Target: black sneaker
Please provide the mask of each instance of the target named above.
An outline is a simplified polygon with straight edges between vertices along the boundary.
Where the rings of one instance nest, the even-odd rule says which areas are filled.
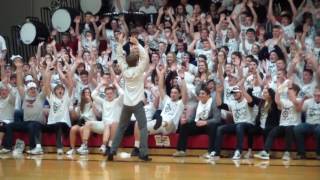
[[[306,156],[304,155],[296,155],[296,160],[302,160],[306,159]]]
[[[155,130],[159,129],[161,127],[162,123],[162,118],[158,118],[157,120],[156,118],[156,122],[153,128]]]
[[[131,156],[138,156],[140,152],[139,153],[139,148],[135,147],[134,148],[131,153]]]
[[[108,162],[109,161],[113,161],[114,159],[115,152],[114,154],[114,152],[110,152],[107,157]]]
[[[107,146],[105,151],[104,156],[108,156],[110,153],[110,148],[111,147]]]
[[[141,156],[140,155],[138,156],[140,160],[147,162],[152,160],[153,159],[148,156],[149,155]]]

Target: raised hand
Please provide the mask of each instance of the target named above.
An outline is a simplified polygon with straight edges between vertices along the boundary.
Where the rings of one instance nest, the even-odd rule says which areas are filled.
[[[81,20],[81,16],[76,16],[74,20],[74,23],[79,24]]]

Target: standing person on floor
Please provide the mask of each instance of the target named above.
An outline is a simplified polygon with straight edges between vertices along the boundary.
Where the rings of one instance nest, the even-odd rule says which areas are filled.
[[[145,114],[143,101],[144,95],[144,78],[143,74],[149,64],[149,58],[146,50],[141,46],[136,38],[130,36],[130,54],[125,57],[123,51],[123,45],[125,42],[124,36],[121,32],[118,37],[117,55],[119,64],[122,71],[125,83],[124,92],[124,106],[123,106],[117,131],[114,139],[112,145],[108,158],[109,161],[112,161],[115,154],[121,142],[123,136],[129,124],[132,114],[134,114],[137,120],[139,128],[140,134],[140,141],[139,158],[144,161],[150,161],[151,159],[148,155],[148,136],[146,115]]]

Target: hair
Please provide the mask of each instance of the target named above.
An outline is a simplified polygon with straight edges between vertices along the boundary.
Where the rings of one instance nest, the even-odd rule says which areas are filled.
[[[275,92],[272,88],[268,88],[267,90],[270,97],[270,100],[269,101],[265,100],[260,101],[260,103],[258,107],[259,109],[258,113],[256,117],[256,124],[259,124],[260,122],[261,115],[263,110],[267,112],[268,113],[270,113],[272,109],[272,108],[277,107],[275,100]]]
[[[85,98],[84,94],[86,90],[90,90],[89,91],[91,95],[91,91],[90,88],[84,88],[81,93],[80,108],[80,112],[83,112],[84,110],[85,105],[87,102],[86,103]],[[92,101],[92,97],[90,95],[90,97]]]
[[[82,71],[81,71],[79,75],[81,76],[82,75],[87,75],[88,76],[89,75],[88,71],[84,70]]]
[[[308,73],[312,76],[313,74],[313,70],[305,68],[304,68],[303,72],[307,72]]]
[[[251,32],[255,34],[257,32],[252,28],[248,28],[250,29],[247,29],[246,33],[247,33]]]
[[[114,91],[114,87],[112,86],[107,86],[104,90],[104,92],[107,92],[109,90]]]
[[[204,84],[201,84],[199,91],[200,93],[200,91],[204,91],[207,95],[210,95],[210,91],[207,86],[207,83],[202,83]],[[208,80],[208,82],[209,82],[209,81]],[[210,80],[210,82],[211,82],[211,81]]]
[[[139,55],[131,53],[126,57],[126,61],[129,67],[133,67],[137,66],[138,61],[139,59]]]
[[[300,91],[300,88],[297,84],[293,83],[291,88],[296,92],[297,95]]]

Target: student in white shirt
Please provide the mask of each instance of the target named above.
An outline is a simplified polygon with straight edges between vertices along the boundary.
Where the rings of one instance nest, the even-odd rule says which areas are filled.
[[[294,131],[296,140],[297,148],[297,158],[300,159],[305,159],[306,157],[305,149],[304,144],[304,139],[306,134],[313,134],[315,138],[316,142],[316,159],[320,160],[320,86],[317,86],[314,91],[313,96],[312,98],[305,100],[307,101],[302,102],[302,111],[306,112],[306,122],[294,127]]]
[[[81,93],[81,98],[79,104],[80,105],[74,105],[77,106],[73,108],[76,108],[70,113],[74,114],[77,118],[76,117],[77,121],[76,124],[71,127],[69,135],[71,149],[65,154],[70,155],[71,155],[75,153],[75,149],[77,134],[79,133],[81,138],[83,137],[84,127],[85,123],[91,121],[97,121],[96,114],[98,114],[97,109],[96,111],[95,105],[91,96],[91,90],[88,88],[84,88]]]
[[[277,136],[285,136],[285,151],[282,158],[284,160],[290,160],[290,152],[292,148],[292,144],[294,139],[294,127],[301,123],[301,115],[300,111],[302,106],[300,105],[301,101],[297,96],[299,92],[300,88],[295,84],[289,83],[288,88],[288,98],[281,98],[279,92],[280,91],[276,91],[275,101],[279,110],[281,110],[280,121],[279,125],[271,130],[267,138],[264,146],[264,150],[259,152],[259,153],[254,155],[255,158],[263,159],[267,160],[270,159],[269,151],[271,150],[273,142]]]
[[[154,5],[151,4],[150,0],[144,0],[144,5],[141,7],[140,7],[139,11],[142,12],[144,12],[146,14],[156,14],[157,12],[157,11]]]
[[[55,59],[51,64],[47,66],[44,79],[44,88],[43,90],[49,103],[50,107],[47,123],[44,129],[50,132],[56,133],[56,140],[57,154],[63,154],[63,149],[62,138],[63,134],[69,134],[69,130],[71,126],[70,116],[69,112],[69,108],[72,101],[73,85],[72,77],[71,73],[70,68],[67,68],[67,73],[62,72],[62,67],[56,63]],[[57,84],[51,91],[51,84],[50,84],[52,72],[54,71],[56,64],[56,69],[63,84]]]
[[[220,110],[217,108],[216,103],[215,96],[211,97],[211,93],[206,84],[203,84],[199,92],[198,97],[199,101],[196,109],[196,113],[194,113],[192,117],[181,118],[180,123],[179,140],[178,138],[177,151],[172,155],[175,157],[181,157],[186,155],[187,144],[188,136],[198,134],[208,134],[209,138],[208,153],[212,152],[214,149],[214,145],[216,134],[217,127],[222,124],[220,116]],[[207,153],[204,157],[208,158]]]
[[[3,58],[5,58],[7,51],[6,43],[3,37],[0,35],[0,59]]]
[[[216,101],[218,108],[228,110],[226,111],[231,111],[233,118],[234,124],[228,124],[218,127],[217,133],[215,141],[214,151],[210,152],[209,157],[212,158],[219,157],[220,155],[221,144],[223,139],[223,135],[226,133],[236,133],[237,141],[236,150],[232,159],[235,160],[241,159],[242,148],[243,146],[244,133],[249,131],[250,129],[254,128],[254,120],[252,116],[252,110],[253,102],[252,98],[246,91],[243,86],[240,90],[239,86],[235,86],[230,93],[234,96],[234,100],[226,104],[222,102],[221,94],[223,90],[223,86],[217,87],[217,92]]]
[[[149,58],[147,53],[145,49],[139,44],[138,40],[134,37],[130,37],[130,53],[126,58],[124,54],[122,46],[123,46],[125,39],[122,33],[118,35],[117,57],[123,76],[125,82],[124,87],[124,105],[122,109],[119,124],[114,138],[112,144],[108,158],[109,161],[113,161],[113,157],[116,153],[117,150],[120,145],[123,136],[129,124],[132,114],[134,114],[137,119],[138,124],[140,133],[140,137],[139,158],[144,161],[150,161],[151,159],[148,155],[148,141],[147,122],[145,112],[143,107],[144,89],[144,78],[143,73],[147,68],[149,64]]]
[[[92,94],[92,97],[94,101],[102,106],[102,121],[87,121],[84,126],[82,139],[82,143],[81,147],[77,151],[78,153],[83,154],[88,154],[88,141],[92,131],[93,132],[99,134],[103,134],[102,144],[99,150],[102,154],[108,155],[110,151],[110,147],[112,143],[112,140],[115,135],[116,128],[117,128],[120,116],[121,109],[123,105],[123,91],[116,81],[115,79],[111,86],[104,78],[101,83],[100,82]],[[105,98],[101,98],[99,95],[99,90],[105,85]],[[115,97],[117,91],[120,96]]]

